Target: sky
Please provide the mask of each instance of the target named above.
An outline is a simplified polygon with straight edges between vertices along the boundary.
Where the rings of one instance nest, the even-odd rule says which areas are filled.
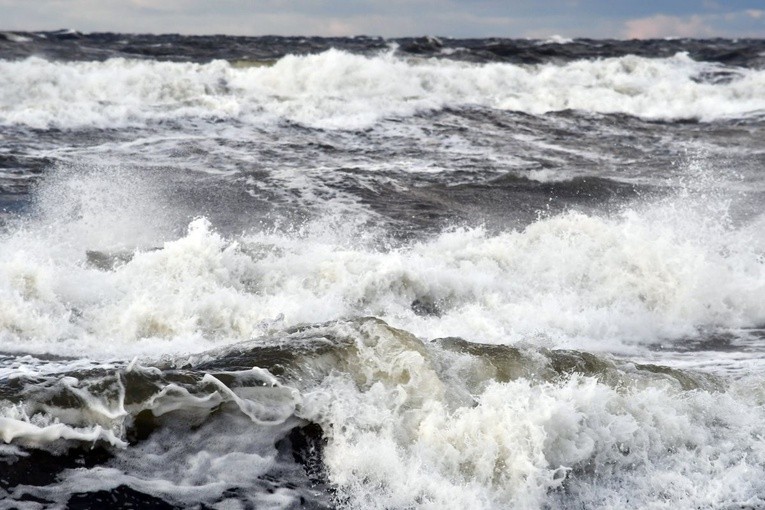
[[[719,37],[765,37],[765,0],[418,0],[49,0],[0,0],[0,30],[52,30],[67,28],[87,32],[109,31],[114,32],[253,35],[311,35],[334,36],[375,35],[390,37],[429,35],[452,37],[520,37],[543,38],[551,36],[605,38]]]

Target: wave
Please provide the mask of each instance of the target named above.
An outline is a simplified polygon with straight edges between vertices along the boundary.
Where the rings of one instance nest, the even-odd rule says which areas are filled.
[[[253,504],[290,506],[300,500],[321,507],[339,504],[351,508],[544,508],[612,507],[617,504],[664,507],[719,506],[762,503],[763,477],[761,379],[727,383],[700,374],[626,362],[580,352],[512,348],[473,344],[455,338],[428,343],[373,318],[306,326],[223,349],[152,365],[128,364],[116,368],[64,371],[53,377],[36,374],[31,359],[6,392],[2,412],[20,415],[14,423],[0,418],[0,437],[9,430],[41,428],[34,423],[58,422],[59,437],[17,437],[0,454],[11,466],[35,450],[76,451],[77,444],[108,449],[99,462],[64,471],[68,461],[58,461],[59,471],[44,488],[19,478],[10,489],[13,498],[33,497],[63,505],[73,492],[98,494],[123,489],[181,505],[248,501]]]
[[[633,206],[607,216],[570,211],[537,219],[523,229],[491,232],[479,227],[449,229],[425,239],[392,246],[361,224],[339,226],[338,221],[318,219],[295,230],[272,228],[225,237],[204,218],[194,220],[180,237],[159,218],[169,218],[150,183],[125,181],[114,190],[115,175],[104,172],[64,174],[60,181],[50,178],[50,189],[40,187],[36,214],[7,228],[0,257],[0,337],[5,349],[23,352],[116,357],[202,351],[212,346],[247,340],[268,330],[351,317],[374,315],[425,338],[456,336],[483,343],[572,347],[600,351],[638,349],[660,341],[678,342],[712,331],[761,327],[765,322],[765,241],[762,237],[763,217],[759,214],[735,225],[729,216],[730,202],[703,189]],[[698,175],[692,185],[705,186]]]
[[[697,62],[682,53],[670,58],[653,59],[635,56],[575,61],[564,64],[517,65],[505,63],[476,64],[446,60],[402,58],[390,53],[373,56],[359,56],[336,49],[315,55],[283,57],[271,65],[240,67],[221,60],[205,64],[146,61],[117,58],[99,62],[53,62],[34,57],[19,61],[0,61],[0,123],[38,128],[105,128],[143,125],[147,123],[195,118],[262,123],[284,120],[318,128],[353,129],[367,127],[382,120],[445,107],[478,106],[538,114],[569,109],[601,113],[623,113],[649,119],[696,119],[704,121],[760,115],[765,109],[765,71],[726,67],[716,64]]]

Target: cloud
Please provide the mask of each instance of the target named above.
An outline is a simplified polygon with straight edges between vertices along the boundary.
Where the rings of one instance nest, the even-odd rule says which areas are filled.
[[[746,9],[748,10],[733,11],[704,14],[691,14],[684,16],[674,16],[659,14],[647,17],[625,20],[621,36],[630,39],[663,38],[668,37],[763,37],[765,33],[765,10],[757,9]]]
[[[221,33],[235,35],[381,35],[391,37],[429,34],[456,37],[547,37],[555,33],[565,37],[618,37],[637,38],[678,36],[683,37],[765,37],[765,11],[760,0],[644,0],[640,2],[614,2],[610,0],[538,0],[534,2],[519,0],[216,0],[7,0],[0,0],[0,30],[38,30],[70,28],[85,32],[98,31],[202,34]]]
[[[706,37],[714,35],[714,29],[706,23],[704,17],[697,15],[693,15],[689,17],[668,16],[662,14],[658,14],[650,17],[629,20],[625,22],[625,36],[629,39],[642,39],[672,37]]]
[[[157,12],[166,12],[181,11],[184,6],[182,2],[172,1],[160,2],[156,0],[130,0],[131,5],[139,9]]]

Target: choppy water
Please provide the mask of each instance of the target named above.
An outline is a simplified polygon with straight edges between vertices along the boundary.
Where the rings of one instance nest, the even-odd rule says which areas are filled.
[[[110,505],[150,508],[763,508],[765,503],[765,46],[764,40],[562,41],[189,37],[61,33],[0,33],[0,461],[0,508],[80,508]]]

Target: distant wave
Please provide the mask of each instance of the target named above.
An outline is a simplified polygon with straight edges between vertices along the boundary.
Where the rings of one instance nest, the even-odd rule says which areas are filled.
[[[506,63],[478,64],[439,59],[417,59],[398,57],[391,52],[375,56],[360,56],[336,49],[313,56],[285,56],[273,64],[242,67],[221,60],[203,64],[114,59],[98,62],[57,62],[34,58],[17,61],[0,61],[0,124],[42,128],[109,128],[194,118],[262,123],[284,120],[319,128],[352,129],[367,127],[383,119],[448,107],[479,106],[537,114],[568,109],[602,113],[618,113],[659,120],[692,119],[703,121],[759,115],[765,112],[765,71],[698,62],[681,53],[670,58],[656,59],[632,56],[594,60],[580,60],[562,64],[517,65]]]

